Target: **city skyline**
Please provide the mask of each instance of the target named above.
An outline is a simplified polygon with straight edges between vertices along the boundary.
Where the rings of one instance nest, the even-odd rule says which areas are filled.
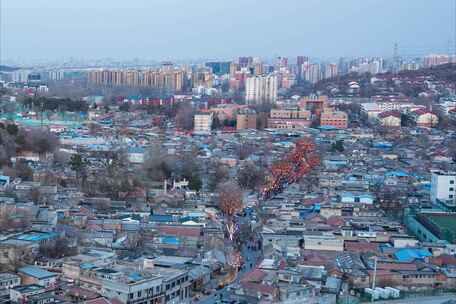
[[[151,2],[140,0],[135,0],[125,4],[118,2],[101,0],[94,3],[84,0],[73,3],[58,3],[52,0],[26,1],[3,1],[1,41],[2,60],[54,60],[74,57],[90,60],[104,58],[123,60],[138,58],[157,61],[171,59],[187,60],[201,58],[227,59],[242,55],[251,55],[264,57],[304,55],[325,58],[364,56],[392,56],[394,43],[398,42],[401,56],[420,56],[430,53],[454,53],[453,1],[448,0],[431,3],[427,1],[413,1],[413,8],[410,1],[401,0],[387,5],[380,1],[363,2],[352,0],[329,5],[315,1],[302,2],[291,0],[276,2],[268,1],[260,6],[252,1],[232,1],[228,4],[220,4],[204,1],[189,3],[180,0]]]

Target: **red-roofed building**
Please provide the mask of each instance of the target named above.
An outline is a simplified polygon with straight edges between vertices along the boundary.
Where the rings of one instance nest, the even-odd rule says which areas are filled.
[[[430,111],[423,109],[419,109],[412,112],[411,115],[417,126],[421,127],[425,127],[429,128],[434,127],[437,125],[439,120],[437,115],[434,113]]]
[[[453,109],[448,112],[448,116],[450,120],[455,121],[456,121],[456,108],[454,109]]]
[[[345,220],[342,217],[338,216],[331,216],[326,220],[326,224],[330,225],[331,227],[338,228],[344,225],[345,224]]]
[[[379,245],[376,243],[361,241],[344,241],[345,251],[363,253],[367,252],[371,252],[374,253],[379,252]]]
[[[430,259],[430,263],[431,263],[438,266],[456,266],[456,257],[448,255],[440,255],[442,256],[435,257],[431,257]]]
[[[255,270],[251,271],[248,273],[243,277],[242,282],[260,283],[267,275],[268,274],[264,271],[259,269],[253,269]]]
[[[278,299],[279,294],[279,290],[278,287],[261,283],[241,282],[241,285],[246,295],[250,296],[275,303]]]
[[[188,237],[199,238],[201,235],[202,231],[200,227],[196,227],[176,226],[159,226],[157,229],[161,235],[171,236],[182,237]]]
[[[379,113],[377,118],[380,124],[385,127],[400,127],[401,125],[401,116],[400,112],[396,111],[386,111],[386,112]]]
[[[122,302],[116,299],[111,299],[109,300],[105,298],[99,298],[91,300],[85,302],[85,304],[123,304]]]
[[[320,125],[323,127],[332,127],[340,129],[346,129],[348,126],[348,116],[345,112],[339,111],[325,111],[321,114],[320,121]]]

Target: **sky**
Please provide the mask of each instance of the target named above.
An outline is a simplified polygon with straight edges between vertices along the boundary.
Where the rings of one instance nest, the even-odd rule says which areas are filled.
[[[244,55],[269,57],[305,55],[313,57],[326,58],[344,56],[392,56],[395,41],[399,46],[399,52],[405,55],[422,55],[426,53],[447,52],[450,44],[454,50],[454,24],[455,0],[1,0],[1,58],[30,60],[37,59],[84,58],[88,59],[111,58],[122,60],[137,58],[152,60],[190,59],[203,58],[226,59]]]

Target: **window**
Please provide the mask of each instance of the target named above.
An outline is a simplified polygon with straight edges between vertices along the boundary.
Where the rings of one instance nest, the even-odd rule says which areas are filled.
[[[449,195],[450,200],[451,199],[454,198],[454,195]]]
[[[129,295],[129,299],[133,299],[134,295],[135,294],[131,293]]]
[[[166,286],[166,290],[169,290],[170,288],[170,284],[167,284]]]
[[[449,184],[450,183],[451,184],[455,184],[455,181],[454,180],[450,180]]]
[[[450,192],[453,192],[454,190],[453,186],[452,188],[451,186],[449,189]]]
[[[142,294],[142,292],[140,291],[137,292],[137,297],[140,298]]]

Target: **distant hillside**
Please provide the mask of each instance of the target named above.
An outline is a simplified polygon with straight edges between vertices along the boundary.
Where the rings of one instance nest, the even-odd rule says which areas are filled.
[[[446,83],[456,82],[456,64],[446,64],[429,68],[425,68],[414,71],[402,71],[397,74],[389,73],[385,73],[373,75],[368,73],[361,74],[357,73],[352,73],[340,76],[330,79],[323,80],[314,85],[314,90],[322,92],[331,96],[347,95],[351,95],[359,97],[370,97],[376,95],[381,95],[402,94],[411,97],[417,97],[419,93],[426,91],[426,87],[422,81],[414,82],[414,80],[425,77],[432,81],[448,82]],[[371,85],[371,78],[374,76],[386,80],[381,85]],[[349,86],[350,81],[359,83],[359,91],[355,92],[351,92]],[[404,81],[399,84],[395,84],[392,80],[398,78]]]
[[[20,69],[16,67],[4,66],[6,65],[4,65],[0,65],[0,72],[12,72],[18,70]]]
[[[456,81],[456,64],[449,64],[441,65],[429,68],[421,69],[414,71],[401,71],[398,75],[401,77],[410,78],[426,76],[432,76],[435,80],[440,81]]]

